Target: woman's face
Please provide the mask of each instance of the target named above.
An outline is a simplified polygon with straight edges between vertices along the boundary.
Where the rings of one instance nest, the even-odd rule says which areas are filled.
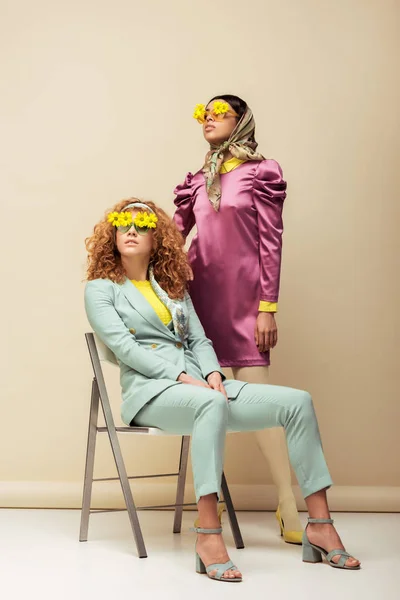
[[[203,133],[204,137],[209,144],[215,145],[219,145],[228,139],[238,123],[238,118],[229,113],[231,112],[235,112],[229,104],[228,104],[230,112],[225,114],[223,119],[220,121],[215,120],[211,112],[213,108],[215,102],[226,102],[221,99],[215,99],[207,105],[206,110],[210,112],[206,118],[205,122],[203,124]]]
[[[132,223],[131,227],[125,234],[117,228],[116,235],[116,245],[120,255],[126,259],[129,259],[136,256],[144,257],[148,257],[149,259],[154,246],[154,236],[153,229],[148,229],[146,233],[142,234],[138,233]],[[139,211],[139,210],[134,209],[130,210],[133,220]]]

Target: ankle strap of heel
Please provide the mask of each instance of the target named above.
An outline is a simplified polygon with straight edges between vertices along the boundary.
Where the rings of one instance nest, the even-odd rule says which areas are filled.
[[[320,519],[308,518],[308,523],[311,524],[333,524],[335,520],[331,519]]]
[[[223,532],[222,528],[214,529],[208,529],[200,528],[194,527],[196,528],[191,528],[190,531],[203,534],[219,534]]]

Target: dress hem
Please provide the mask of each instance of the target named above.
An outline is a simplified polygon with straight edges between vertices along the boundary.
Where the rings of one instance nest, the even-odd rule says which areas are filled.
[[[256,360],[252,359],[248,360],[240,360],[230,361],[228,360],[226,361],[219,359],[219,363],[221,367],[242,367],[247,366],[245,367],[254,366],[270,366],[270,360]]]

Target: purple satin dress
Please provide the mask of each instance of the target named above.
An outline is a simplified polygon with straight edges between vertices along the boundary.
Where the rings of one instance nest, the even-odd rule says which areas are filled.
[[[282,177],[281,168],[275,160],[247,161],[229,172],[221,175],[222,196],[219,212],[215,212],[207,196],[204,177],[201,170],[193,176],[190,172],[184,182],[175,189],[175,201],[176,209],[174,220],[182,234],[186,237],[195,224],[198,230],[191,244],[188,255],[194,274],[194,280],[190,285],[190,293],[196,310],[207,335],[212,341],[221,366],[232,367],[269,365],[269,352],[260,353],[255,343],[254,330],[260,301],[278,302],[283,227],[282,220],[283,202],[286,196],[286,184]]]

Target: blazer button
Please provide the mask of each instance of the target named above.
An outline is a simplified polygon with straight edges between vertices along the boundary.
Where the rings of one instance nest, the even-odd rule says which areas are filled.
[[[129,331],[131,334],[135,334],[136,332],[137,331],[133,328],[129,329]]]
[[[179,349],[183,348],[182,347],[182,343],[178,342],[177,344],[176,342],[176,347]]]
[[[153,349],[157,348],[157,344],[152,344],[151,347]]]

